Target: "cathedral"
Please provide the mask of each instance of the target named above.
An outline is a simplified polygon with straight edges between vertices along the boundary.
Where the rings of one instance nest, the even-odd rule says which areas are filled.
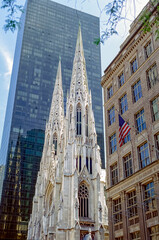
[[[86,69],[81,32],[81,26],[79,26],[71,80],[70,91],[67,96],[66,109],[66,117],[64,114],[64,110],[61,67],[61,60],[59,60],[55,85],[52,100],[49,119],[46,125],[44,147],[35,189],[35,195],[33,199],[33,206],[28,228],[27,240],[80,240],[84,239],[101,240],[108,239],[107,207],[104,194],[105,180],[105,170],[101,169],[100,149],[97,143],[97,137],[94,117],[92,109],[91,93],[88,88]]]

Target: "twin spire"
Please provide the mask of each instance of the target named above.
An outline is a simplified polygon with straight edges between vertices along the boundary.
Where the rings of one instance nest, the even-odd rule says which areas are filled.
[[[86,69],[83,46],[81,29],[81,25],[79,24],[78,36],[77,37],[76,47],[73,65],[72,76],[70,90],[70,96],[76,96],[77,91],[82,90],[82,92],[88,91],[88,86],[86,70]],[[59,58],[59,62],[57,72],[55,84],[53,94],[50,112],[49,120],[50,124],[57,120],[61,121],[61,117],[64,118],[64,107],[63,98],[62,79],[61,62],[61,58]]]

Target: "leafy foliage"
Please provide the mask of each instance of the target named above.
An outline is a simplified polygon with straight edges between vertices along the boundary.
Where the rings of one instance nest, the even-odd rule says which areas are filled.
[[[127,4],[128,6],[128,0],[112,0],[106,5],[105,6],[105,12],[108,17],[108,19],[105,23],[106,26],[105,31],[102,32],[101,37],[95,40],[94,42],[97,46],[99,43],[103,43],[109,38],[113,35],[118,33],[116,29],[117,28],[117,24],[127,16],[123,17],[122,16],[122,12],[126,5]],[[150,0],[148,9],[147,9],[142,13],[140,18],[139,21],[141,21],[143,25],[143,29],[144,33],[150,32],[152,29],[152,22],[156,25],[156,29],[155,33],[156,35],[156,39],[159,39],[159,4],[158,0]],[[155,8],[155,13],[153,21],[151,21],[152,16],[152,12],[154,11]]]
[[[16,4],[17,1],[15,0],[3,0],[2,3],[1,9],[2,7],[2,9],[6,9],[8,13],[8,16],[7,14],[4,26],[4,30],[6,31],[11,30],[13,33],[19,26],[19,17],[16,16],[21,12],[23,12],[23,6],[21,5]]]
[[[116,29],[119,22],[124,19],[126,18],[126,16],[122,17],[122,12],[125,7],[126,9],[126,5],[130,7],[130,0],[110,0],[108,4],[106,4],[103,10],[104,11],[107,18],[107,20],[105,20],[105,30],[103,31],[102,32],[100,37],[94,40],[94,43],[97,45],[104,42],[113,35],[118,33]],[[148,9],[144,10],[139,19],[143,24],[143,29],[144,33],[149,32],[152,30],[152,23],[155,24],[156,28],[156,39],[159,39],[159,5],[158,0],[150,0]],[[7,10],[8,14],[5,21],[4,30],[7,31],[11,30],[13,33],[19,26],[19,17],[16,16],[21,12],[23,12],[23,6],[18,4],[17,5],[17,0],[2,0],[2,4],[1,8]],[[152,16],[152,12],[155,7],[155,15],[153,21],[151,21]],[[98,0],[96,0],[98,5],[100,5],[99,4]],[[135,3],[138,0],[134,0],[134,5]],[[82,0],[85,1],[87,0]]]
[[[151,0],[149,3],[149,5],[147,9],[143,11],[142,16],[141,14],[140,21],[142,22],[143,26],[143,31],[144,33],[151,32],[152,28],[152,24],[155,24],[156,28],[155,34],[156,36],[156,40],[159,39],[159,5],[158,0]],[[152,12],[155,11],[153,16],[155,17],[152,17]]]
[[[123,19],[121,16],[122,11],[124,6],[125,0],[113,0],[112,2],[108,3],[105,7],[105,14],[108,15],[108,19],[106,23],[105,22],[106,27],[105,31],[103,31],[100,38],[100,42],[104,43],[104,41],[114,34],[118,34],[116,30],[117,25],[120,20]]]

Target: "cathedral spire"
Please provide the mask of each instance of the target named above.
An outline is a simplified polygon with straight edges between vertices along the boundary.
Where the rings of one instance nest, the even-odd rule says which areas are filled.
[[[76,96],[76,92],[80,89],[84,92],[86,91],[88,94],[88,85],[87,78],[86,67],[84,53],[82,37],[81,29],[81,25],[79,24],[78,34],[77,38],[75,54],[74,58],[73,67],[71,83],[70,90],[70,97],[73,93],[74,96]]]
[[[59,62],[57,72],[55,84],[53,93],[51,106],[50,111],[49,119],[49,123],[55,123],[57,121],[62,121],[60,120],[64,118],[64,110],[63,97],[62,80],[61,63],[61,59],[59,56]]]

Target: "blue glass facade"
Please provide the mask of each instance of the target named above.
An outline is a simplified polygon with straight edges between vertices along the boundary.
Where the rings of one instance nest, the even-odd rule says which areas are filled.
[[[102,89],[100,85],[101,72],[100,47],[93,44],[94,38],[99,37],[99,19],[95,17],[50,1],[38,0],[28,0],[26,10],[23,15],[21,27],[18,35],[9,95],[3,135],[0,156],[0,165],[6,165],[3,185],[0,212],[0,239],[26,239],[27,226],[32,207],[32,200],[34,193],[37,173],[39,169],[43,146],[45,126],[48,118],[57,68],[59,56],[61,56],[64,99],[66,99],[66,95],[70,85],[75,47],[79,22],[80,20],[82,32],[83,43],[89,87],[92,93],[92,100],[98,138],[98,143],[101,148],[101,153],[104,167],[103,128],[102,97]]]

